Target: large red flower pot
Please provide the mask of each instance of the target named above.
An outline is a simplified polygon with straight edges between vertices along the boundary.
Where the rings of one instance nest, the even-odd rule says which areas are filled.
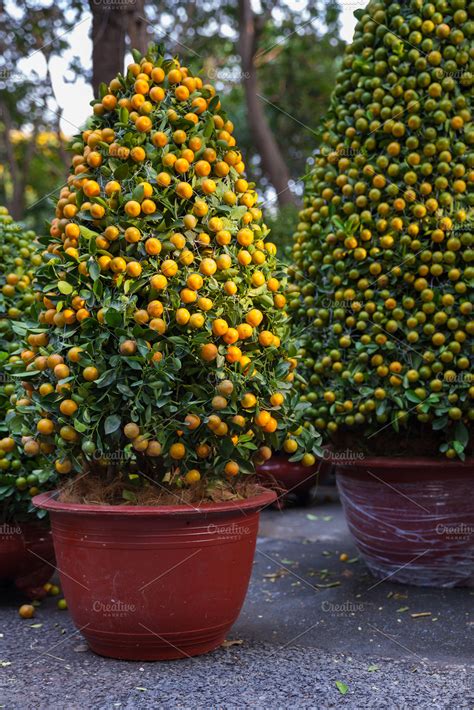
[[[436,459],[400,459],[388,458],[368,458],[337,465],[337,482],[348,526],[358,548],[369,569],[376,578],[413,585],[437,587],[474,586],[474,459],[464,463],[443,461]]]
[[[261,465],[257,469],[260,481],[264,485],[269,483],[273,485],[276,483],[278,487],[282,489],[282,493],[279,497],[278,501],[279,505],[291,494],[303,502],[308,496],[310,491],[316,484],[318,479],[319,461],[312,467],[306,467],[298,462],[291,462],[288,456],[281,454],[275,454],[267,461]]]
[[[51,577],[55,569],[55,560],[52,536],[48,525],[39,521],[37,522],[14,522],[0,524],[0,586],[14,585],[20,592],[33,599],[44,596],[43,586]]]
[[[85,637],[92,650],[101,655],[126,660],[161,660],[188,657],[211,651],[220,645],[238,616],[247,591],[254,557],[260,510],[273,502],[276,494],[263,490],[259,495],[246,500],[206,504],[195,507],[188,505],[145,507],[68,504],[44,494],[34,498],[34,504],[49,511],[62,588],[75,624]]]

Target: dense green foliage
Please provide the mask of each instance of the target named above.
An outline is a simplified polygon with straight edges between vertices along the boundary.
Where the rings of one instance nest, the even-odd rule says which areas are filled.
[[[45,264],[37,272],[44,302],[37,327],[28,329],[28,349],[23,354],[33,403],[20,409],[33,437],[24,445],[31,454],[48,445],[58,473],[91,473],[108,481],[121,479],[127,499],[134,500],[134,487],[150,481],[177,487],[195,485],[201,478],[210,485],[252,472],[290,437],[295,458],[311,466],[317,441],[311,431],[298,425],[303,409],[293,388],[295,361],[288,343],[289,329],[283,292],[287,278],[263,220],[254,186],[243,177],[244,165],[229,122],[213,89],[185,67],[152,49],[145,59],[136,53],[125,77],[119,76],[102,89],[89,125],[72,143],[74,154],[68,186],[62,189],[49,237],[43,239]]]
[[[464,456],[473,420],[472,343],[474,324],[472,319],[474,132],[471,107],[474,88],[474,3],[463,0],[392,2],[371,1],[365,11],[359,11],[353,44],[347,49],[326,120],[294,241],[293,296],[289,307],[304,330],[306,363],[310,373],[310,386],[302,398],[312,403],[312,419],[328,440],[361,448],[364,437],[366,448],[402,454],[400,442],[412,439],[411,453],[438,448],[449,457]]]
[[[14,381],[15,365],[19,360],[17,338],[14,331],[15,321],[29,318],[35,298],[32,286],[34,270],[41,261],[41,257],[35,253],[34,241],[35,233],[26,230],[14,221],[4,208],[0,208],[0,391],[0,522],[8,521],[14,518],[17,520],[32,512],[31,497],[46,488],[49,476],[48,472],[39,472],[43,462],[38,458],[30,458],[24,454],[22,448],[9,434],[8,418],[12,416],[17,401]],[[27,395],[22,399],[25,404],[29,401]]]

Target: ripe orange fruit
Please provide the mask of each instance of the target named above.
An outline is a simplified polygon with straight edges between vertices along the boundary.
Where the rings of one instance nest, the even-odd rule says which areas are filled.
[[[185,476],[185,480],[188,485],[195,485],[200,481],[201,477],[201,476],[200,472],[196,469],[192,469],[187,472]]]
[[[54,374],[57,379],[63,379],[68,377],[70,373],[70,370],[68,366],[64,364],[60,363],[61,364],[57,364],[54,368]]]
[[[60,474],[66,474],[71,472],[72,468],[72,464],[70,460],[68,459],[57,459],[55,462],[55,470]]]
[[[238,464],[234,461],[228,461],[225,466],[224,468],[226,475],[230,476],[234,476],[238,475],[240,469]]]
[[[212,324],[212,331],[215,335],[220,336],[224,335],[227,331],[229,326],[228,326],[227,322],[223,319],[219,318],[220,319],[215,319]]]
[[[168,283],[167,279],[164,275],[160,274],[156,274],[158,275],[155,275],[151,278],[150,283],[151,287],[156,290],[164,290],[166,287]]]
[[[61,402],[60,407],[60,412],[66,416],[71,416],[78,410],[78,406],[74,400],[70,399],[66,399]]]
[[[140,434],[140,429],[136,423],[130,422],[125,425],[124,429],[124,433],[127,438],[131,440],[136,439]]]
[[[230,345],[227,349],[226,358],[227,361],[231,363],[239,362],[242,355],[241,349],[234,345]]]
[[[145,243],[145,249],[148,255],[159,255],[162,249],[162,244],[160,240],[156,238],[148,238]]]
[[[34,617],[35,613],[35,608],[33,605],[29,604],[25,604],[19,607],[19,614],[21,618],[26,619],[30,619]]]
[[[183,459],[186,453],[185,446],[181,443],[173,443],[169,449],[169,453],[172,459],[179,460]]]
[[[281,406],[281,405],[284,401],[284,395],[281,393],[277,392],[277,393],[272,394],[270,398],[270,401],[273,406]]]
[[[37,430],[40,434],[45,435],[51,435],[54,431],[54,422],[49,419],[44,418],[37,421]]]
[[[215,273],[217,269],[217,265],[213,258],[204,258],[201,262],[200,267],[200,271],[205,275],[209,276]]]
[[[255,406],[257,402],[255,395],[251,393],[245,393],[241,399],[241,403],[242,407],[246,409],[255,407]]]
[[[273,334],[269,331],[260,331],[258,338],[259,342],[263,347],[267,347],[271,346],[274,342],[274,338]]]
[[[140,203],[134,200],[131,200],[126,203],[124,207],[125,211],[128,215],[132,217],[136,217],[139,215],[141,211],[141,207]]]
[[[97,368],[93,366],[89,366],[83,369],[83,378],[87,381],[93,381],[97,380],[99,376],[99,372]]]
[[[193,194],[193,190],[191,185],[185,182],[179,182],[176,188],[176,194],[180,197],[184,199],[190,199]]]
[[[139,132],[149,132],[152,128],[153,124],[151,119],[147,116],[140,116],[135,122],[135,126]]]
[[[170,278],[176,275],[178,271],[178,265],[175,261],[171,259],[166,259],[168,260],[163,261],[161,265],[161,270],[164,276]]]
[[[251,309],[246,316],[246,322],[253,327],[257,327],[261,323],[263,319],[263,315],[260,310],[256,309]]]
[[[269,412],[265,410],[262,410],[256,415],[254,420],[257,425],[263,428],[267,425],[271,418],[270,412]]]
[[[213,360],[217,357],[218,353],[217,347],[213,343],[209,343],[201,346],[201,350],[200,351],[201,357],[204,361],[209,362]]]
[[[156,179],[157,183],[161,186],[166,187],[170,185],[171,181],[171,177],[168,173],[164,172],[161,172],[157,175]]]

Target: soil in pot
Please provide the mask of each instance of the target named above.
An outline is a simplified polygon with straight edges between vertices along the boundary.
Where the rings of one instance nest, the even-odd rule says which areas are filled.
[[[152,506],[128,505],[92,505],[63,502],[42,494],[33,500],[36,506],[49,510],[62,588],[75,624],[87,640],[92,650],[101,655],[128,660],[162,660],[188,657],[211,651],[220,645],[239,614],[248,587],[254,555],[260,510],[274,502],[275,493],[263,489],[251,498],[213,503]]]
[[[348,526],[359,550],[369,569],[376,578],[406,584],[435,587],[474,586],[474,502],[472,496],[474,477],[474,459],[466,462],[449,462],[436,459],[400,459],[388,458],[368,458],[337,463],[337,482]]]

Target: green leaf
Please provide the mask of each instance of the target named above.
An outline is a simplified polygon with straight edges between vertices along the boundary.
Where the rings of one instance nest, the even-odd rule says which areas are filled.
[[[136,494],[132,491],[125,489],[124,489],[122,493],[122,495],[123,499],[136,503],[137,499]]]
[[[335,684],[337,688],[342,695],[345,695],[348,691],[349,689],[347,685],[341,681],[336,681]]]
[[[127,163],[122,163],[114,172],[114,178],[119,181],[123,180],[128,177],[129,171],[129,167]]]
[[[113,327],[120,327],[123,323],[123,316],[121,312],[112,308],[108,308],[105,314],[105,320],[107,324]]]
[[[62,280],[58,282],[58,288],[61,293],[65,295],[68,295],[72,293],[74,289],[73,290],[73,286],[69,283]]]
[[[91,277],[94,282],[99,278],[100,274],[100,268],[97,262],[92,260],[90,262],[89,260],[88,270]]]
[[[468,443],[469,439],[469,431],[465,425],[462,421],[458,421],[455,428],[455,436],[456,440],[462,444],[464,449]]]
[[[121,422],[121,418],[117,415],[109,415],[105,420],[104,427],[104,431],[106,435],[110,434],[116,431],[120,426]]]
[[[129,112],[125,107],[121,107],[120,109],[119,116],[120,122],[124,124],[127,124],[129,120]]]
[[[81,235],[85,238],[88,239],[93,239],[97,238],[98,234],[98,233],[88,228],[83,225],[80,225],[79,227]]]

